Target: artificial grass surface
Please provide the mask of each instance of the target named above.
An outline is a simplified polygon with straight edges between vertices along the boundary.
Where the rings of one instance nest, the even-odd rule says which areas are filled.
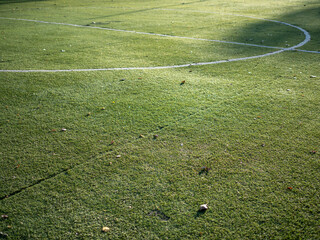
[[[285,52],[276,55],[254,60],[178,69],[58,73],[0,73],[1,131],[1,157],[0,212],[9,217],[0,221],[2,236],[12,239],[271,239],[317,239],[319,235],[319,99],[319,53]],[[315,23],[319,17],[313,9],[319,9],[316,0],[305,5],[298,1],[277,1],[277,5],[255,1],[202,1],[186,4],[176,1],[125,1],[88,3],[76,1],[40,1],[15,4],[9,1],[2,1],[0,16],[62,22],[85,25],[95,21],[100,26],[132,30],[243,42],[250,34],[254,38],[250,42],[259,43],[268,36],[261,30],[268,26],[269,37],[263,45],[284,47],[284,44],[298,44],[304,37],[297,30],[257,20],[221,15],[214,16],[194,12],[149,10],[144,9],[171,7],[186,10],[244,14],[293,23],[309,31],[312,40],[301,49],[318,50],[319,30]],[[1,69],[54,69],[147,66],[156,66],[225,59],[267,53],[269,49],[120,33],[1,19]],[[209,203],[209,210],[204,213],[198,212],[199,204]],[[101,232],[103,225],[111,228],[110,232]],[[208,172],[201,171],[203,166],[208,167]],[[177,22],[170,25],[173,16]]]

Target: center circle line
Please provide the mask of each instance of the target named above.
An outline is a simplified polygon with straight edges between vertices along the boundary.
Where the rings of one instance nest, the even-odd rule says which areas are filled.
[[[123,32],[136,34],[158,36],[162,37],[175,38],[203,41],[216,42],[229,44],[233,44],[256,47],[275,49],[279,49],[277,51],[264,54],[246,57],[223,60],[185,64],[178,65],[162,66],[140,67],[132,67],[110,68],[88,69],[65,69],[43,70],[39,69],[29,70],[0,70],[0,72],[72,72],[95,71],[100,71],[133,70],[162,69],[179,68],[193,66],[198,66],[215,64],[222,63],[239,61],[258,58],[269,56],[280,53],[285,51],[289,51],[302,46],[309,42],[311,38],[310,34],[304,29],[300,27],[285,22],[254,17],[234,14],[227,14],[231,15],[256,19],[266,21],[277,23],[289,26],[297,29],[304,33],[305,39],[301,42],[294,46],[287,48],[260,45],[236,42],[198,38],[178,36],[164,34],[141,32],[131,30],[127,30],[108,28],[99,27],[91,26],[86,26],[74,24],[53,22],[44,21],[28,19],[0,17],[0,19],[3,19],[19,21],[24,21],[40,23],[49,24],[68,26],[86,28],[97,29],[111,31]],[[176,10],[174,9],[159,9],[162,10]]]

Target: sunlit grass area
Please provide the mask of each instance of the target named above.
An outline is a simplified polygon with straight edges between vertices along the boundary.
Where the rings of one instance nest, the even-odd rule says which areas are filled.
[[[212,1],[62,1],[19,1],[3,0],[0,6],[0,238],[15,239],[318,239],[319,233],[320,107],[320,54],[319,15],[320,3],[316,1],[275,1],[263,2],[254,0]],[[312,52],[290,50],[271,55],[265,54],[297,45],[307,37],[301,30],[279,22],[291,24],[306,30],[311,37],[310,41],[298,49]],[[64,70],[88,69],[80,72],[41,72],[41,70]],[[225,61],[260,55],[260,58],[231,62]],[[156,69],[150,67],[185,65],[185,67]],[[40,70],[39,72],[7,72],[3,70]],[[224,61],[218,64],[195,66],[191,64]],[[208,211],[198,211],[201,204],[208,204]],[[127,67],[148,69],[118,70]]]

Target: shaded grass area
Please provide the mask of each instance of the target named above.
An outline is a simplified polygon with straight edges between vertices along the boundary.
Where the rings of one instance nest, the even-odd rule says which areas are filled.
[[[1,237],[7,236],[14,239],[46,238],[91,239],[109,238],[114,239],[219,239],[223,238],[242,239],[296,238],[316,239],[319,234],[319,131],[319,78],[309,76],[320,76],[319,55],[296,52],[286,52],[281,54],[254,60],[172,70],[157,70],[44,74],[40,73],[18,74],[1,73],[0,97],[1,107],[0,123],[1,173],[0,195],[1,199],[0,213],[9,217],[2,217],[0,224]],[[180,42],[174,48],[181,51],[174,57],[157,59],[159,53],[150,51],[154,58],[143,63],[163,63],[173,58],[175,62],[186,58],[185,46],[197,48],[191,42]],[[233,47],[227,49],[215,45],[200,45],[199,54],[205,59],[212,59],[209,53],[214,49],[224,57],[234,57],[238,54]],[[56,66],[53,57],[42,64],[30,58],[16,65],[26,66],[31,60],[35,67]],[[140,43],[153,45],[153,41],[137,37],[136,49],[142,49]],[[209,210],[202,214],[198,212],[199,205],[205,203],[209,204]],[[255,49],[239,48],[240,54],[256,54]],[[73,65],[57,57],[61,67]],[[80,33],[74,32],[79,38],[78,51],[82,51]],[[133,5],[133,2],[121,1],[118,6]],[[169,51],[172,42],[159,46]],[[124,58],[120,57],[113,62],[120,65]],[[111,230],[106,233],[100,230],[107,225]],[[88,61],[84,58],[78,64],[87,65]],[[253,26],[249,32],[253,33],[260,23]],[[110,41],[118,36],[109,34]],[[4,31],[14,31],[2,25]],[[72,57],[82,59],[81,53]],[[0,47],[4,50],[8,47],[1,43]],[[228,3],[216,1],[225,7]],[[155,1],[150,1],[150,6],[156,5]],[[318,45],[312,42],[312,49]],[[69,34],[61,27],[62,33]],[[205,175],[201,169],[207,169]],[[45,25],[41,31],[46,32]]]
[[[319,50],[319,25],[315,23],[320,22],[320,9],[318,4],[310,5],[308,3],[304,9],[299,11],[295,11],[286,15],[282,16],[282,21],[301,27],[307,30],[311,36],[311,40],[305,45],[301,47],[303,49],[317,51]],[[260,34],[264,34],[266,36],[260,36],[264,39],[264,44],[269,45],[270,35],[275,34],[278,39],[278,43],[282,42],[289,47],[297,44],[299,40],[304,38],[304,34],[301,32],[273,31],[273,29],[268,26],[260,22],[255,24],[251,24],[246,27],[242,28],[238,36],[244,36],[248,32],[257,32],[257,38]],[[243,41],[242,37],[236,37],[235,41]]]

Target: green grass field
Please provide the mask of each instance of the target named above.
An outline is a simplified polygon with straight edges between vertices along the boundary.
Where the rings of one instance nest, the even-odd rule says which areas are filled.
[[[319,0],[272,0],[268,1],[250,0],[109,0],[105,1],[61,0],[0,0],[0,238],[9,239],[320,239],[320,233],[320,6]],[[296,46],[307,38],[307,34],[312,38],[296,49],[283,49]],[[198,211],[201,204],[208,204],[209,208],[205,213]],[[250,58],[239,61],[229,61],[240,58]],[[103,227],[108,227],[110,231],[102,231]],[[267,53],[281,51],[271,56]],[[210,62],[216,64],[196,65]]]

